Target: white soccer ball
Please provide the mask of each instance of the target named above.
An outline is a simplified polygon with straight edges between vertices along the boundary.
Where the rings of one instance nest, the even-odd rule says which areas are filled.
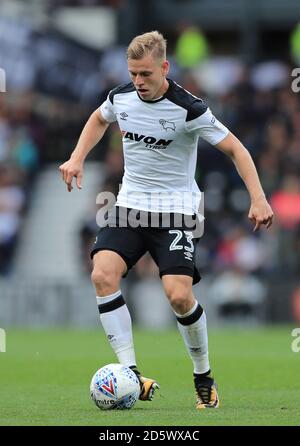
[[[91,381],[90,388],[90,394],[97,407],[103,410],[118,409],[131,409],[138,399],[140,394],[140,385],[139,380],[134,372],[128,367],[121,364],[109,364],[96,371]]]

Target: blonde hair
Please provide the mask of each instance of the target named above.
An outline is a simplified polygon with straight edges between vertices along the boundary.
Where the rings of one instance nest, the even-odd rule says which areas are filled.
[[[127,59],[134,59],[136,60],[141,59],[145,56],[152,54],[154,59],[165,60],[166,58],[166,52],[167,42],[164,38],[162,34],[157,31],[152,31],[136,36],[130,43],[127,49]]]

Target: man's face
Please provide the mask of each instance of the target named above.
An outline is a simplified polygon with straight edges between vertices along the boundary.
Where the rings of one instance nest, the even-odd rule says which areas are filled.
[[[167,88],[168,84],[165,77],[169,70],[169,61],[161,61],[153,58],[151,54],[139,60],[132,59],[128,59],[128,70],[132,81],[141,98],[145,100],[153,100],[163,95]]]

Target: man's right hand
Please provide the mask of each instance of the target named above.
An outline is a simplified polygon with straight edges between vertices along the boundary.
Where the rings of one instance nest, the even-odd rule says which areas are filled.
[[[70,159],[61,165],[59,167],[60,173],[61,171],[63,181],[66,183],[68,191],[69,191],[70,193],[73,188],[72,183],[73,178],[76,178],[76,184],[78,188],[78,189],[82,189],[83,166],[83,162],[70,158]]]

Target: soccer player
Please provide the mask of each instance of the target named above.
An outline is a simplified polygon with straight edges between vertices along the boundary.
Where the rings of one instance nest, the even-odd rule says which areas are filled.
[[[101,323],[119,362],[132,368],[140,379],[141,387],[140,400],[151,400],[155,391],[159,386],[155,380],[143,377],[138,370],[133,343],[131,318],[120,288],[120,281],[140,258],[148,251],[157,263],[164,290],[178,322],[178,327],[193,363],[194,371],[193,376],[197,399],[196,409],[218,408],[219,402],[216,383],[212,375],[208,354],[208,338],[205,312],[194,296],[191,286],[201,280],[194,261],[195,234],[183,223],[178,227],[174,222],[174,216],[196,216],[201,195],[194,178],[197,156],[197,143],[199,136],[228,155],[234,163],[249,192],[251,203],[248,217],[255,223],[255,231],[265,224],[267,228],[272,224],[273,212],[266,199],[254,164],[248,151],[230,131],[214,117],[207,105],[167,77],[170,65],[166,57],[166,41],[159,32],[155,31],[134,37],[127,50],[128,68],[131,82],[118,86],[110,91],[106,100],[88,119],[70,159],[59,167],[69,192],[73,189],[72,180],[76,178],[77,187],[82,188],[83,167],[86,156],[102,137],[110,123],[117,121],[123,136],[125,172],[114,210],[118,210],[114,224],[108,224],[100,228],[91,254],[93,261],[92,280],[96,290]],[[130,223],[128,215],[133,210],[161,216],[172,216],[168,228],[159,221],[158,226],[151,225],[136,227]],[[184,199],[174,199],[174,194]],[[152,317],[156,317],[154,307]],[[186,199],[188,193],[192,199]]]

